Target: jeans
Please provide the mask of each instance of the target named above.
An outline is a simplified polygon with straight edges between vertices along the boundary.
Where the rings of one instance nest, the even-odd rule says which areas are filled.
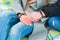
[[[0,40],[22,40],[22,38],[32,32],[34,25],[34,23],[33,23],[29,26],[24,24],[21,22],[19,22],[19,19],[18,19],[16,14],[12,12],[3,12],[5,13],[1,13],[0,16]]]
[[[51,16],[48,20],[48,25],[52,28],[59,30],[60,30],[60,14],[56,15],[52,17]]]

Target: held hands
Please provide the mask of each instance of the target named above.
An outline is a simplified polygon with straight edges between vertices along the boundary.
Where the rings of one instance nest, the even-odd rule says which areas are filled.
[[[31,4],[37,2],[37,0],[27,0],[26,6],[24,10],[24,14],[25,13],[28,15],[23,15],[20,17],[20,21],[26,24],[26,25],[30,25],[32,21],[33,22],[38,22],[40,18],[41,19],[42,18],[42,14],[39,12],[37,12],[29,13],[28,9],[30,5]]]
[[[27,25],[30,25],[32,21],[33,22],[38,22],[40,18],[41,20],[42,16],[40,13],[41,12],[32,12],[34,13],[30,13],[26,15],[22,15],[20,18],[20,21]]]
[[[24,14],[25,13],[28,15],[23,15],[20,17],[20,21],[26,24],[26,25],[30,25],[32,21],[33,22],[39,21],[34,17],[37,16],[37,14],[34,14],[29,13],[28,9],[30,5],[31,4],[36,2],[36,0],[27,0],[26,6],[24,10]],[[34,16],[32,15],[36,15]],[[39,18],[39,17],[38,16],[38,18]]]

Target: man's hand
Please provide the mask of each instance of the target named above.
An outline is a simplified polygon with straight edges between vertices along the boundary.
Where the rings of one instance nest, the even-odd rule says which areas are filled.
[[[32,12],[34,13],[26,14],[31,17],[31,21],[34,22],[38,22],[40,18],[41,20],[42,16],[40,13],[41,12]]]
[[[40,12],[33,12],[29,14],[26,14],[31,17],[31,21],[33,22],[37,22],[44,16],[45,16],[44,12],[42,10],[40,14]]]

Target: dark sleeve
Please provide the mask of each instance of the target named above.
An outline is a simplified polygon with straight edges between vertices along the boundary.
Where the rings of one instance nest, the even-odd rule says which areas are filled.
[[[48,6],[45,6],[40,9],[45,13],[46,17],[50,17],[55,15],[60,14],[60,1],[57,1],[57,2]]]

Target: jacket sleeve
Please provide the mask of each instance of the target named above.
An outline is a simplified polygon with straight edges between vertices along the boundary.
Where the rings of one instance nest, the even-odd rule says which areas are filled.
[[[20,13],[24,13],[21,3],[17,1],[13,1],[13,4],[12,9],[17,13],[15,14]]]
[[[41,10],[45,13],[46,17],[50,17],[55,15],[60,14],[60,1],[57,1],[56,3],[46,6],[42,7]]]

